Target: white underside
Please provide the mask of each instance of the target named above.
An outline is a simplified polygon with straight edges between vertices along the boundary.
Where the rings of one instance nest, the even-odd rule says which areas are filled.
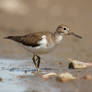
[[[33,53],[41,54],[45,54],[53,50],[54,47],[50,48],[46,48],[38,47],[29,47],[25,46],[25,48],[29,51]]]

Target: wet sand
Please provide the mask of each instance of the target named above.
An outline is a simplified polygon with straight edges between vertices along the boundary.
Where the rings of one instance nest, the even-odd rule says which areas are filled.
[[[69,69],[68,67],[69,61],[66,59],[71,58],[76,59],[85,62],[92,62],[92,35],[92,19],[91,21],[92,15],[92,4],[91,6],[92,1],[88,0],[78,0],[74,1],[70,0],[69,2],[65,0],[57,0],[57,2],[52,0],[48,1],[44,0],[37,1],[28,0],[28,3],[24,0],[23,0],[25,8],[29,10],[25,13],[19,13],[20,11],[11,13],[10,11],[6,12],[5,10],[0,7],[0,78],[4,79],[0,82],[0,92],[52,92],[91,92],[92,90],[92,81],[86,80],[77,80],[70,82],[66,83],[62,83],[57,81],[54,79],[44,80],[46,79],[41,78],[41,75],[51,72],[61,73],[65,72],[69,72],[79,77],[86,75],[84,74],[88,74],[92,75],[92,67],[90,67],[86,69]],[[52,32],[54,32],[56,28],[59,24],[65,24],[71,27],[71,31],[72,31],[79,34],[84,38],[81,40],[76,38],[72,36],[65,37],[62,41],[60,45],[57,46],[55,50],[48,54],[42,55],[41,54],[42,59],[40,68],[41,72],[39,73],[35,73],[35,68],[31,59],[32,59],[32,53],[30,53],[18,44],[15,42],[8,40],[2,38],[11,35],[21,35],[26,34],[32,32],[44,31],[48,30]],[[26,75],[25,71],[27,71]],[[22,77],[17,77],[20,76]]]

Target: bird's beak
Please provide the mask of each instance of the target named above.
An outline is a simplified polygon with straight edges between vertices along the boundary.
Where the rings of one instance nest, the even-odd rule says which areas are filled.
[[[79,35],[73,32],[69,32],[68,35],[72,35],[78,38],[82,39],[82,36]]]

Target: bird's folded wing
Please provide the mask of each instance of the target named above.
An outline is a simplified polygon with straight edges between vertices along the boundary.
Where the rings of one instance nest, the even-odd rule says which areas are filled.
[[[29,46],[35,47],[40,45],[39,42],[42,38],[41,39],[41,35],[37,34],[29,34],[31,35],[27,35],[21,38],[22,45],[23,44]]]
[[[24,45],[29,46],[35,47],[40,45],[39,42],[42,38],[42,35],[40,34],[36,34],[32,33],[24,36],[10,36],[6,37],[6,39],[10,39],[20,43]]]

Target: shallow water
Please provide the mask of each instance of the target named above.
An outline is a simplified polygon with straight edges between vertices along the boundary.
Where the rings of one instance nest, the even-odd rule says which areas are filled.
[[[25,75],[25,72],[27,76],[28,74],[31,75],[33,74],[31,73],[36,71],[33,66],[33,69],[32,66],[25,66],[23,65],[29,61],[30,60],[25,60],[11,59],[0,59],[0,71],[7,71],[8,73],[13,74],[16,76],[17,75]]]
[[[57,81],[54,79],[52,79],[46,80],[42,78],[42,75],[50,72],[58,72],[56,73],[70,72],[75,75],[78,76],[82,76],[86,74],[86,73],[90,73],[90,74],[92,73],[92,69],[90,68],[82,70],[81,69],[79,70],[69,70],[67,66],[68,63],[65,62],[63,63],[67,63],[65,65],[63,64],[59,65],[54,62],[53,60],[53,63],[55,63],[55,67],[58,67],[56,68],[57,69],[53,68],[54,64],[50,64],[52,62],[48,62],[47,66],[53,67],[51,68],[40,68],[40,73],[37,73],[34,66],[31,64],[30,66],[30,63],[33,63],[29,61],[31,60],[23,60],[13,59],[9,59],[5,58],[7,59],[0,59],[0,79],[1,77],[2,81],[0,81],[0,92],[7,92],[5,91],[10,92],[48,92],[46,91],[51,92],[73,92],[77,90],[82,92],[86,92],[88,90],[91,92],[90,90],[92,90],[90,86],[91,84],[92,86],[92,82],[91,81],[87,81],[81,80],[80,81],[76,80],[73,82],[65,83],[61,83]],[[83,89],[85,89],[85,85],[86,87],[86,91]],[[87,86],[89,86],[89,89],[87,89]],[[67,90],[66,88],[67,86]],[[82,86],[79,86],[80,85]]]
[[[24,73],[25,69],[24,70],[22,66],[22,68],[18,68],[18,64],[19,65],[21,64],[17,62],[22,61],[21,60],[7,59],[0,59],[0,78],[2,78],[2,81],[0,83],[0,92],[24,92],[25,91],[25,87],[21,86],[21,80],[20,80],[16,77],[19,75],[25,75],[25,72]],[[32,72],[28,73],[26,75],[28,74],[32,75]],[[22,60],[24,63],[25,61],[26,60]]]
[[[25,66],[22,64],[26,64],[24,63],[29,62],[29,60],[25,60],[11,59],[0,59],[0,79],[1,77],[2,81],[0,81],[0,91],[3,92],[7,92],[5,91],[10,92],[26,92],[28,90],[32,91],[36,91],[38,92],[39,88],[38,86],[34,87],[36,86],[33,87],[34,84],[35,86],[35,82],[38,80],[39,82],[37,82],[41,85],[39,86],[43,85],[43,88],[40,88],[40,90],[48,90],[48,89],[54,92],[56,92],[57,89],[53,88],[54,87],[50,88],[49,89],[50,84],[49,86],[48,82],[44,83],[45,84],[39,83],[42,81],[43,81],[40,77],[42,76],[40,75],[47,73],[46,70],[49,70],[50,72],[51,68],[41,68],[40,70],[40,74],[38,73],[36,73],[36,71],[34,67],[32,68],[29,67],[31,66]],[[33,85],[31,85],[31,90],[29,86],[31,84],[29,83],[33,83]],[[38,79],[36,78],[37,76],[38,78]]]

